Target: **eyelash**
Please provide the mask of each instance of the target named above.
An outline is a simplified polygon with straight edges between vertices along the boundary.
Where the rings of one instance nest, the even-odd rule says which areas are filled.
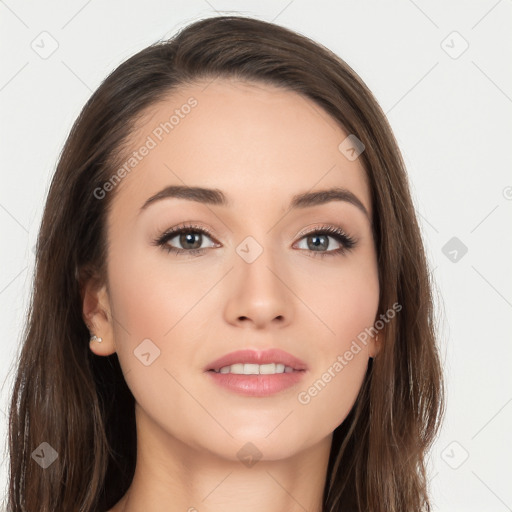
[[[153,245],[160,246],[169,253],[173,253],[177,255],[186,254],[191,257],[202,254],[207,250],[207,248],[195,249],[179,249],[166,243],[178,235],[185,233],[200,233],[206,235],[210,238],[214,239],[209,230],[200,226],[189,224],[184,224],[167,230],[153,242]],[[356,240],[348,235],[340,228],[333,226],[321,226],[305,233],[300,233],[300,239],[313,235],[319,236],[328,235],[334,238],[341,244],[340,248],[329,251],[307,251],[313,253],[312,257],[321,257],[342,255],[354,248],[356,244]]]

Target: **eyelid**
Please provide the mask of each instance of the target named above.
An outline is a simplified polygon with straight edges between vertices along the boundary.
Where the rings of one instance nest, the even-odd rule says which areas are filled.
[[[312,251],[319,255],[333,255],[338,252],[343,253],[351,250],[358,245],[359,239],[347,233],[341,226],[330,224],[326,224],[318,225],[310,226],[304,229],[296,236],[299,242],[304,238],[314,234],[326,236],[336,239],[338,243],[340,243],[342,247],[340,249],[320,252]]]
[[[295,238],[301,238],[307,235],[321,231],[333,231],[335,230],[341,232],[348,237],[349,237],[348,233],[340,226],[332,224],[321,223],[317,223],[309,226],[303,229],[295,235]]]
[[[159,235],[155,241],[155,243],[163,243],[164,240],[168,240],[178,235],[182,232],[190,231],[193,232],[198,232],[202,233],[211,238],[215,242],[219,243],[212,233],[210,229],[200,225],[187,222],[176,225],[176,226],[166,229]]]

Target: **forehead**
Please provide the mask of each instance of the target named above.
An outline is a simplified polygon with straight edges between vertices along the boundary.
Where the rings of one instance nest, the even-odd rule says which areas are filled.
[[[346,188],[356,194],[371,215],[370,193],[365,171],[359,159],[349,160],[338,148],[349,134],[315,102],[293,91],[271,85],[222,78],[183,86],[146,110],[140,120],[128,143],[129,150],[123,163],[128,171],[115,192],[114,202],[125,208],[138,209],[148,197],[168,185],[185,185],[221,189],[233,207],[265,207],[275,203],[281,207],[296,193],[336,186]]]

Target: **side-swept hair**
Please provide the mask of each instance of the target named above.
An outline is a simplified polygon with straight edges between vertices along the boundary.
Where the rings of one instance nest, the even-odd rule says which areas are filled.
[[[425,457],[436,435],[444,407],[442,371],[437,346],[432,289],[425,252],[409,188],[404,162],[384,113],[365,84],[345,62],[328,49],[302,35],[271,23],[239,16],[221,16],[194,22],[169,39],[152,44],[121,64],[102,83],[83,108],[65,143],[50,187],[39,232],[33,290],[9,411],[9,449],[10,453],[8,507],[9,512],[107,511],[125,494],[134,475],[136,457],[134,399],[124,379],[116,354],[97,358],[89,349],[89,333],[82,316],[81,283],[90,276],[105,283],[107,254],[106,219],[115,191],[99,201],[94,194],[121,164],[129,137],[144,111],[176,90],[200,80],[227,77],[279,86],[302,94],[324,109],[349,134],[355,134],[366,148],[359,158],[367,173],[371,196],[380,288],[379,313],[384,313],[397,302],[403,308],[385,327],[381,350],[371,362],[357,399],[345,421],[334,432],[324,496],[323,512],[408,512],[430,510]],[[45,440],[58,452],[58,458],[44,471],[30,455]]]

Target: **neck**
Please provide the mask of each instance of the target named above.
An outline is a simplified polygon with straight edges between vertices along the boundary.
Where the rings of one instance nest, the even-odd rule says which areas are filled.
[[[220,510],[224,512],[283,512],[321,512],[323,495],[332,436],[322,439],[316,444],[294,454],[286,459],[266,460],[264,456],[256,462],[249,456],[242,461],[236,456],[232,459],[224,458],[201,447],[194,447],[179,440],[157,426],[137,405],[137,461],[134,477],[129,489],[125,495],[110,512],[164,512],[212,512]],[[246,450],[249,455],[252,449],[247,446]]]

